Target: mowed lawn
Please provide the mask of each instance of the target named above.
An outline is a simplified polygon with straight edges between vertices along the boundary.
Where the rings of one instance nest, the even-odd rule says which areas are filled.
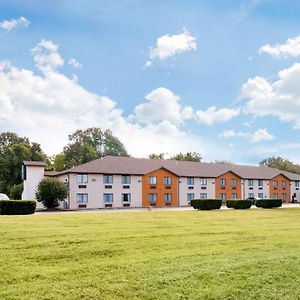
[[[263,210],[257,209],[242,211],[229,210],[215,211],[177,211],[102,213],[86,213],[50,214],[26,216],[0,216],[1,253],[0,258],[0,299],[300,299],[300,208]]]

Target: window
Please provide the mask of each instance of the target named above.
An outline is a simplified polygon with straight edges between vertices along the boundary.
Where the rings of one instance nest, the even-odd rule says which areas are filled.
[[[278,199],[278,194],[276,193],[274,193],[273,196],[274,199]]]
[[[200,199],[207,199],[207,193],[200,193]]]
[[[87,183],[88,181],[88,175],[86,174],[77,174],[77,178],[76,176],[77,183]]]
[[[277,180],[273,180],[272,182],[272,186],[275,187],[279,186],[278,185],[278,184]]]
[[[264,197],[263,193],[258,193],[258,198],[259,198],[263,199]]]
[[[151,184],[156,184],[156,177],[155,176],[151,176],[149,177],[148,178],[148,183]]]
[[[226,200],[226,194],[225,193],[221,193],[220,196],[221,200]]]
[[[231,195],[233,200],[236,199],[237,199],[237,193],[234,193]]]
[[[172,199],[172,194],[168,193],[164,194],[164,200],[167,201],[171,201]]]
[[[253,198],[254,197],[254,193],[248,193],[248,198]]]
[[[220,179],[220,184],[221,186],[225,186],[226,184],[226,179],[222,179],[224,178]]]
[[[192,199],[196,198],[194,196],[194,193],[188,193],[187,196],[187,200],[189,203]]]
[[[124,193],[126,194],[122,194],[122,201],[125,202],[130,202],[131,200],[131,194],[129,193]]]
[[[164,177],[164,184],[169,185],[172,183],[172,178],[170,177]]]
[[[248,179],[248,185],[249,187],[253,187],[253,179]]]
[[[286,199],[286,193],[282,193],[282,200],[285,201]]]
[[[107,193],[103,194],[103,199],[105,203],[108,203],[113,202],[113,194],[111,193]]]
[[[187,177],[187,185],[194,185],[194,177]]]
[[[258,181],[258,186],[261,187],[263,186],[263,181],[264,180],[260,179]]]
[[[104,175],[103,178],[103,183],[106,184],[112,184],[113,182],[113,175]]]
[[[282,182],[282,187],[286,187],[286,181],[282,181],[281,184]]]
[[[207,178],[200,178],[200,185],[207,185]]]
[[[122,184],[131,184],[131,176],[127,175],[122,175]]]
[[[88,202],[88,194],[83,194],[79,193],[79,195],[78,193],[76,197],[77,199],[77,203],[81,203]]]
[[[236,187],[237,185],[237,180],[236,179],[232,179],[231,181],[231,185],[232,187]]]
[[[295,187],[299,187],[299,181],[295,181]]]
[[[157,194],[148,194],[148,201],[153,202],[155,202],[157,199]]]

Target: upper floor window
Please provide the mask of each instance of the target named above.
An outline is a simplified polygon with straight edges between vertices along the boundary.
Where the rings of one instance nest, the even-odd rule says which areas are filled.
[[[295,187],[299,187],[299,181],[295,181]]]
[[[104,195],[103,193],[103,198],[104,202],[113,202],[113,194],[111,193],[105,193]]]
[[[278,184],[277,180],[273,180],[272,182],[272,186],[275,187],[279,186],[278,185]]]
[[[104,175],[103,178],[103,183],[106,184],[112,184],[113,182],[113,175]]]
[[[254,180],[252,179],[248,179],[248,186],[253,187],[254,183]]]
[[[172,194],[168,193],[164,194],[164,200],[167,201],[171,201],[172,199]]]
[[[122,175],[122,184],[131,184],[131,176],[129,175]]]
[[[258,181],[258,186],[261,187],[263,186],[263,181],[264,180],[260,179]]]
[[[286,181],[282,181],[281,184],[282,182],[282,187],[286,187]]]
[[[196,198],[194,196],[194,193],[188,193],[187,196],[187,200],[189,203],[192,199]]]
[[[220,179],[220,184],[221,186],[225,186],[226,184],[226,179],[222,179],[224,178]]]
[[[187,177],[187,185],[194,185],[194,177]]]
[[[172,178],[170,177],[164,177],[164,184],[169,185],[172,183]]]
[[[86,174],[77,174],[76,179],[77,183],[87,183],[88,181],[88,175]]]
[[[88,202],[88,194],[80,194],[80,193],[76,195],[76,197],[77,203],[81,203]]]
[[[151,184],[156,184],[157,180],[158,179],[154,176],[150,176],[149,178],[148,176],[148,183]]]
[[[153,202],[155,202],[157,199],[157,194],[151,193],[152,194],[148,194],[148,201]]]
[[[237,180],[236,179],[232,179],[231,182],[231,186],[236,187],[237,185]]]
[[[200,193],[200,199],[207,199],[207,193]]]
[[[200,185],[207,185],[207,178],[200,178]]]

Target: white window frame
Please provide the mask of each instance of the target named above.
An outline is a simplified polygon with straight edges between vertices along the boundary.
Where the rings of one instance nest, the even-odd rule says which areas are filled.
[[[164,196],[164,200],[170,202],[168,201],[172,201],[172,194],[170,193],[165,193]]]
[[[77,193],[76,196],[76,202],[79,203],[87,203],[88,201],[88,194],[86,193]]]
[[[129,203],[131,202],[131,193],[122,193],[122,202]],[[124,200],[125,196],[126,194],[128,198],[128,201],[126,201]]]
[[[129,175],[122,175],[121,182],[122,180],[122,184],[131,184],[131,176]]]
[[[187,193],[187,201],[189,202],[193,199],[195,199],[195,194],[193,193]]]
[[[203,177],[201,177],[200,180],[200,185],[207,185],[207,178]]]
[[[103,193],[103,199],[104,203],[113,203],[113,193]],[[111,196],[111,199],[107,199],[106,200],[107,196]]]
[[[148,183],[152,185],[155,185],[157,182],[157,177],[155,176],[149,176],[148,179]]]
[[[220,180],[220,186],[222,186],[222,187],[226,186],[226,179],[222,178]],[[224,183],[224,184],[223,185],[223,183]]]
[[[148,196],[148,201],[151,202],[156,202],[157,200],[157,194],[155,193],[149,193]]]
[[[252,179],[248,179],[248,185],[249,187],[253,187],[254,185],[254,180]]]
[[[103,183],[106,184],[113,184],[113,175],[109,174],[105,174],[104,176],[103,174]]]
[[[200,193],[200,199],[207,199],[207,193]]]
[[[263,179],[258,179],[258,187],[263,187]],[[261,183],[261,184],[260,185],[260,183]]]
[[[88,174],[77,174],[76,177],[76,182],[80,184],[84,183],[88,183]]]
[[[230,197],[234,200],[238,199],[237,198],[237,193],[232,193],[231,196],[233,197]]]
[[[194,177],[187,177],[187,185],[191,185],[190,186],[194,185]]]
[[[164,177],[164,184],[167,185],[171,185],[172,183],[172,177]]]

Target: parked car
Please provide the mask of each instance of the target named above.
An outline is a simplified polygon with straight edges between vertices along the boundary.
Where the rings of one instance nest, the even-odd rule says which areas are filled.
[[[248,200],[252,202],[252,205],[255,205],[255,201],[260,199],[262,198],[256,197],[249,197],[245,199]]]

